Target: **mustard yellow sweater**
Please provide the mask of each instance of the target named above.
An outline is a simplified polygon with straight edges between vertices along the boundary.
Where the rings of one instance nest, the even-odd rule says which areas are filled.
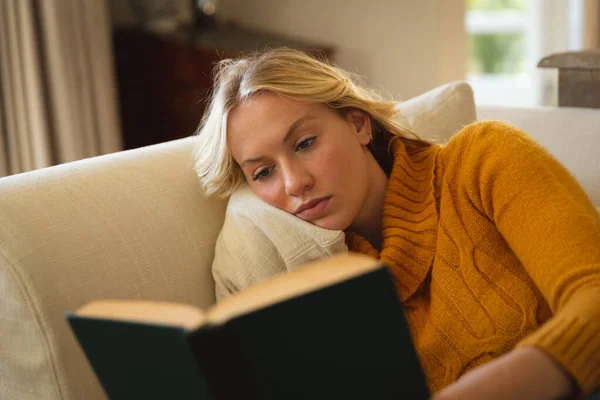
[[[519,346],[532,345],[542,349],[572,374],[585,395],[600,384],[600,218],[588,197],[571,175],[540,146],[516,128],[497,122],[483,122],[467,126],[444,146],[435,145],[417,149],[408,148],[399,140],[393,146],[394,162],[385,197],[383,215],[383,245],[380,253],[359,235],[349,233],[347,239],[350,249],[376,256],[391,266],[417,349],[432,391],[437,391],[454,381],[467,371]]]

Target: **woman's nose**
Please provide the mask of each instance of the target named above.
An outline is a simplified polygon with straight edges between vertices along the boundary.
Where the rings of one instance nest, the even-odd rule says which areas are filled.
[[[298,166],[291,166],[286,169],[284,173],[286,195],[290,196],[301,197],[304,193],[306,189],[308,189],[314,185],[314,181],[310,173],[304,169]]]

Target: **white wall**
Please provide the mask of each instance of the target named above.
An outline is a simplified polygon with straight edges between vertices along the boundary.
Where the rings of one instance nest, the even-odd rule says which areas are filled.
[[[464,79],[467,41],[464,26],[465,0],[249,0],[219,0],[217,4],[218,19],[233,19],[251,27],[334,45],[337,50],[335,60],[341,66],[365,76],[370,85],[381,88],[395,99],[407,99],[448,81]]]

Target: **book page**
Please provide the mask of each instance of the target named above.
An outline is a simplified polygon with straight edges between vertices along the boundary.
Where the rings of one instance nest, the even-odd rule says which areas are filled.
[[[207,310],[207,319],[209,323],[219,324],[237,316],[249,313],[255,310],[310,292],[383,267],[379,260],[362,254],[354,253],[350,253],[307,264],[299,269],[252,286],[235,295],[229,297]]]
[[[190,305],[165,302],[144,301],[134,300],[95,300],[78,309],[75,313],[77,316],[134,322],[162,325],[177,326],[183,327],[188,330],[192,330],[203,324],[206,318],[206,314],[201,310]]]

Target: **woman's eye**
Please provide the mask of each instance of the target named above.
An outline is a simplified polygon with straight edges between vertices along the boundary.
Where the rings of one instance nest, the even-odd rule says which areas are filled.
[[[297,144],[297,150],[300,150],[309,148],[312,144],[315,139],[314,137],[310,137],[312,138],[308,138],[302,141]]]
[[[266,178],[270,175],[270,168],[264,168],[253,176],[253,180],[255,181],[258,180],[262,180]]]

